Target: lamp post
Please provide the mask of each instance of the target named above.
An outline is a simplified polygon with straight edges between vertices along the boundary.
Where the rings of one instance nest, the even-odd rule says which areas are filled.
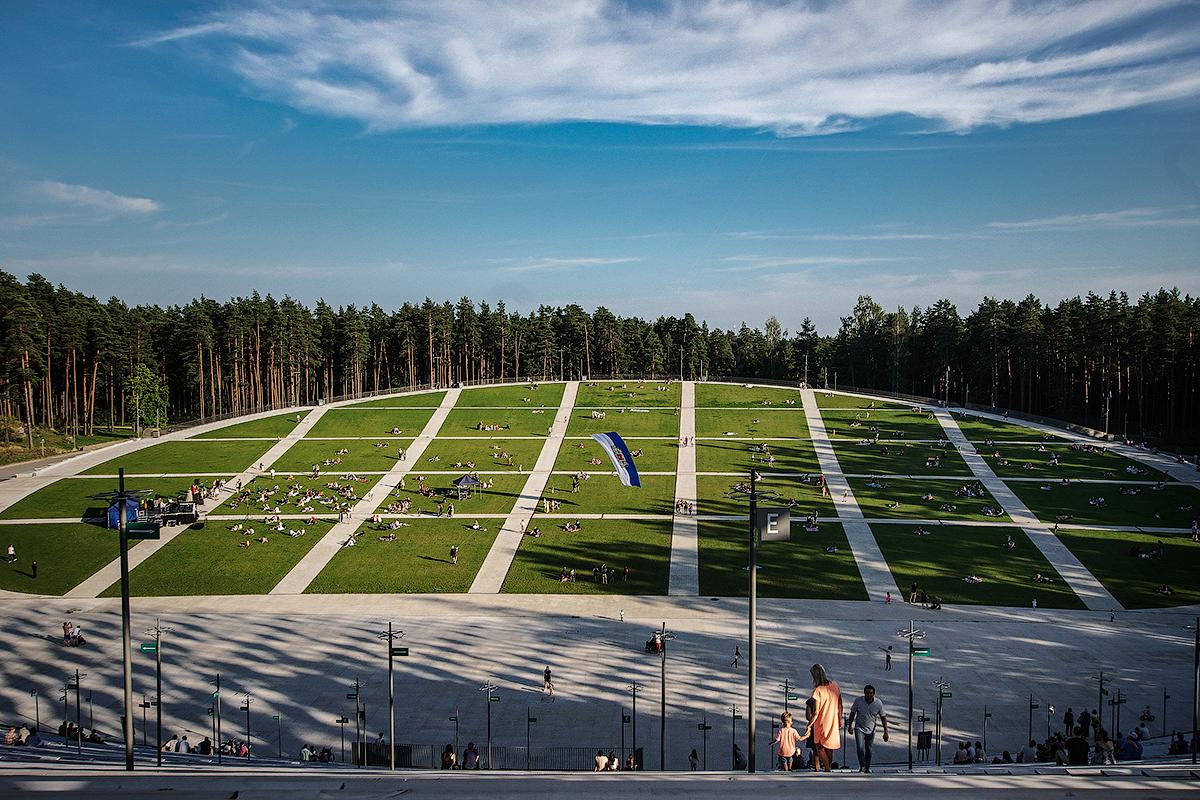
[[[37,689],[30,689],[30,696],[34,699],[35,705],[35,726],[41,733],[40,716],[40,696]]]
[[[915,627],[915,621],[911,620],[908,628],[897,632],[898,637],[906,639],[908,654],[908,695],[907,718],[907,734],[908,768],[911,773],[913,769],[913,750],[912,735],[914,688],[914,656],[918,654],[913,642],[925,639],[925,632]],[[919,655],[929,656],[929,648],[919,648]]]
[[[357,767],[363,766],[357,755],[362,755],[361,761],[365,763],[365,748],[361,746],[363,717],[361,702],[361,691],[362,685],[360,679],[356,678],[353,688],[354,691],[346,694],[346,699],[354,699],[355,707],[355,723],[356,727],[354,744],[352,748],[352,759]]]
[[[532,724],[537,722],[537,718],[532,715],[531,708],[527,704],[527,719],[526,742],[526,771],[529,771],[531,767],[531,728]]]
[[[459,709],[456,707],[454,714],[450,719],[454,724],[455,731],[454,736],[455,753],[458,754],[460,751],[460,734]]]
[[[669,640],[673,640],[677,638],[676,634],[667,631],[664,620],[661,628],[658,632],[662,646],[661,650],[660,703],[660,771],[665,771],[665,740],[666,718],[666,666],[667,644]]]
[[[280,714],[276,714],[271,717],[272,719],[277,722],[277,733],[278,757],[282,761],[282,723]]]
[[[343,765],[345,760],[344,756],[345,733],[345,727],[349,721],[347,717],[342,716],[336,719],[335,723],[340,725],[340,748],[341,746],[340,760]]]
[[[707,772],[707,743],[708,733],[713,727],[707,723],[707,713],[703,711],[702,721],[698,727],[702,734],[702,762],[703,770]]]
[[[1046,727],[1046,737],[1048,741],[1051,734],[1051,724],[1055,709],[1052,704],[1047,704]]]
[[[983,736],[982,741],[984,753],[988,753],[988,738],[987,734],[988,730],[988,721],[993,715],[987,711],[987,705],[985,705],[983,715]]]
[[[215,710],[214,719],[216,732],[214,745],[216,749],[218,766],[222,763],[222,755],[221,740],[222,736],[221,719],[220,674],[217,673],[215,682],[216,688],[212,694],[213,705]]]
[[[145,633],[154,637],[154,643],[144,643],[139,648],[141,652],[147,652],[152,647],[155,654],[156,664],[156,696],[157,716],[156,720],[157,740],[157,766],[162,767],[162,703],[161,642],[162,634],[174,629],[161,627],[160,621],[156,617],[156,625],[152,628],[146,629]]]
[[[1191,763],[1196,764],[1198,753],[1198,717],[1200,717],[1200,617],[1196,617],[1194,625],[1188,627],[1192,628],[1194,635],[1194,656],[1192,712],[1191,759]]]
[[[491,722],[491,703],[500,701],[499,696],[491,693],[499,687],[488,679],[479,689],[485,693],[486,719],[486,738],[488,762],[487,767],[489,770],[493,768],[492,751]]]
[[[81,674],[76,668],[74,682],[67,682],[67,689],[74,689],[75,693],[76,711],[76,724],[77,754],[81,754],[82,750],[81,706],[80,697],[80,681],[81,677],[86,677],[86,673]]]
[[[1029,695],[1028,706],[1028,718],[1027,741],[1032,740],[1032,733],[1033,715],[1034,711],[1040,708],[1040,705],[1034,701],[1034,697],[1032,693]]]
[[[408,656],[408,647],[395,647],[393,642],[406,636],[403,631],[393,631],[392,621],[388,621],[388,631],[377,634],[377,638],[385,642],[388,650],[388,696],[389,718],[389,768],[394,771],[396,746],[395,741],[395,726],[394,703],[395,698],[394,685],[394,656]]]
[[[633,682],[626,687],[631,693],[632,700],[631,721],[631,727],[632,738],[631,749],[635,754],[637,750],[637,721],[636,704],[638,692],[643,688],[640,684]],[[635,758],[635,769],[640,769],[643,765]]]

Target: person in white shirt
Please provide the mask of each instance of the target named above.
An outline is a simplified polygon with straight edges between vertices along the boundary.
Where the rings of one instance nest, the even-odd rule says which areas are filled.
[[[177,743],[177,752],[184,753],[190,753],[192,748],[188,740],[186,735]]]
[[[595,767],[594,771],[599,772],[607,771],[608,762],[608,758],[601,749],[595,757]]]
[[[875,686],[867,685],[864,689],[863,696],[856,699],[847,718],[847,728],[854,733],[860,773],[870,773],[873,744],[877,724],[881,722],[883,731],[882,738],[885,743],[889,739],[887,720],[882,703],[876,696]]]

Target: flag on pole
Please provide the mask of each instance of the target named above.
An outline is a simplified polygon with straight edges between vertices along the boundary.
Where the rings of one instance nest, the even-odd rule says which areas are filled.
[[[623,439],[615,431],[601,434],[593,434],[592,438],[596,440],[609,456],[623,485],[640,487],[641,483],[635,466],[633,457]]]

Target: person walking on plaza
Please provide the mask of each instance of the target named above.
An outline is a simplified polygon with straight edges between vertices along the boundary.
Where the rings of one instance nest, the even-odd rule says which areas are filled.
[[[819,765],[825,772],[830,772],[834,753],[841,747],[841,731],[843,716],[842,700],[838,684],[829,678],[825,669],[821,664],[814,664],[810,670],[813,682],[813,698],[815,705],[812,726],[816,756]]]
[[[781,716],[782,727],[778,731],[771,744],[777,747],[776,751],[784,771],[789,772],[793,770],[793,764],[797,751],[797,744],[802,738],[798,731],[793,727],[793,718],[790,712],[784,711]]]
[[[1067,736],[1070,736],[1073,731],[1075,724],[1075,716],[1071,707],[1068,707],[1063,717],[1064,729]]]
[[[554,686],[552,680],[552,672],[550,667],[546,666],[543,673],[543,691],[547,693],[552,700],[554,696]]]
[[[9,544],[7,548],[7,560],[9,563],[13,563],[17,561],[17,558],[14,544]]]
[[[892,665],[893,647],[890,645],[885,648],[880,648],[885,654],[885,671],[892,671]]]
[[[688,757],[690,771],[697,771],[700,764],[700,758],[695,748],[693,748]]]
[[[735,645],[735,652],[731,663],[731,667],[736,668],[738,667],[741,659],[740,647]]]
[[[847,729],[854,734],[860,773],[870,773],[873,745],[877,723],[881,723],[883,729],[882,738],[884,742],[888,741],[888,724],[882,703],[876,696],[875,686],[865,685],[863,695],[854,701],[847,722]]]

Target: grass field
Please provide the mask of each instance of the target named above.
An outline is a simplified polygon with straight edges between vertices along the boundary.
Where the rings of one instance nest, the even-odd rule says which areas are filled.
[[[490,439],[475,438],[471,439],[434,439],[425,450],[420,461],[419,468],[430,470],[473,469],[482,470],[506,470],[517,471],[520,467],[527,471],[532,469],[544,445],[544,439]],[[506,459],[499,457],[507,453],[512,459],[512,466],[508,465]],[[475,467],[465,466],[474,461]],[[454,467],[460,463],[463,467]]]
[[[1136,487],[1139,493],[1133,496],[1121,494],[1119,485],[1074,483],[1067,485],[1055,482],[1009,482],[1007,486],[1044,522],[1054,523],[1060,515],[1070,515],[1072,524],[1166,527],[1190,528],[1193,519],[1200,515],[1200,491],[1193,487],[1181,484],[1165,484],[1163,489],[1157,490],[1147,486]],[[1093,507],[1089,502],[1093,498],[1104,498],[1105,508]],[[1051,487],[1043,491],[1042,486]]]
[[[571,493],[572,479],[570,475],[552,474],[547,483],[542,497],[560,501],[559,514],[672,514],[674,504],[674,476],[643,476],[641,487],[624,487],[616,477],[605,474],[593,474],[590,479],[582,481],[578,493]]]
[[[882,487],[870,487],[870,478],[852,478],[848,481],[863,515],[869,518],[1009,521],[1007,514],[992,518],[980,512],[983,507],[999,508],[998,503],[984,489],[984,496],[979,498],[956,497],[954,491],[967,483],[980,488],[974,480],[952,481],[937,481],[913,479],[889,479],[881,481]],[[954,510],[940,510],[942,503],[955,506]],[[899,502],[899,508],[889,508],[888,503]],[[933,496],[932,500],[923,499],[927,493]]]
[[[818,406],[824,413],[824,409],[911,409],[912,406],[897,402],[853,396],[835,393],[828,393],[817,388],[814,393]]]
[[[540,537],[524,536],[501,591],[515,593],[573,594],[665,595],[668,587],[671,529],[670,522],[607,520],[584,520],[580,531],[568,534],[559,527],[561,521],[539,519],[538,524],[543,533]],[[605,585],[592,571],[603,564],[616,571]],[[559,576],[562,569],[576,569],[576,582],[561,582]],[[625,567],[629,568],[628,581],[624,575]]]
[[[318,465],[324,473],[341,473],[351,471],[388,471],[396,465],[400,451],[411,446],[411,439],[382,438],[376,441],[359,439],[343,440],[315,440],[305,439],[294,443],[272,466],[279,471],[310,472],[313,464]],[[324,461],[338,459],[340,463],[326,465]],[[347,450],[347,453],[338,454],[340,450]],[[377,447],[382,442],[386,447]]]
[[[943,428],[937,420],[911,411],[860,411],[840,410],[821,413],[830,438],[842,439],[872,439],[877,432],[881,440],[908,439],[937,440],[945,437]]]
[[[269,539],[265,545],[256,541],[248,548],[238,546],[246,538],[230,529],[233,523],[209,521],[202,529],[194,527],[182,532],[130,573],[130,594],[141,596],[267,594],[332,527],[326,521],[307,526],[297,521],[287,521],[288,529],[304,529],[305,535],[293,538],[281,533],[259,533]],[[119,596],[120,587],[118,582],[101,594],[106,597]]]
[[[355,501],[342,495],[329,485],[336,484],[341,487],[349,486],[356,497],[362,498],[379,482],[380,476],[362,476],[359,480],[349,481],[343,478],[340,473],[329,473],[314,479],[301,475],[291,476],[280,474],[273,478],[265,475],[253,480],[244,487],[244,491],[226,494],[220,506],[211,513],[260,517],[266,514],[258,498],[261,492],[268,492],[268,503],[271,508],[280,507],[280,513],[308,513],[318,515],[336,515],[337,511],[331,505],[323,504],[316,498],[305,500],[303,496],[310,489],[320,491],[325,497],[334,498],[343,505],[352,505]],[[298,494],[294,497],[288,497],[293,490]]]
[[[1020,607],[1029,607],[1033,599],[1037,599],[1039,608],[1084,608],[1081,601],[1023,532],[1017,528],[936,525],[927,527],[928,535],[917,537],[907,525],[876,525],[871,528],[900,589],[906,595],[912,583],[948,604],[980,604]],[[963,580],[968,574],[982,578],[983,583],[973,584]],[[1050,578],[1052,583],[1034,583],[1035,573]],[[1016,546],[1010,550],[1004,546],[1010,534]]]
[[[981,444],[988,440],[997,442],[1010,441],[1055,441],[1057,437],[1029,428],[1015,424],[954,412],[953,415],[963,433],[972,443]]]
[[[773,387],[749,386],[735,384],[697,383],[695,391],[696,408],[732,408],[758,406],[776,406],[789,407],[786,401],[793,401],[797,409],[801,409],[801,394],[799,390]]]
[[[37,524],[0,526],[0,549],[14,544],[18,560],[14,563],[0,562],[0,590],[55,595],[61,595],[73,588],[102,567],[119,557],[118,532],[92,525],[76,523],[72,524]],[[31,568],[32,561],[38,561],[38,577],[33,579]],[[131,548],[141,543],[131,541]]]
[[[1072,450],[1068,444],[1051,443],[1042,446],[1046,452],[1039,452],[1036,445],[997,445],[980,449],[981,454],[999,477],[1035,477],[1059,480],[1064,477],[1075,479],[1142,480],[1174,480],[1163,472],[1135,462],[1109,450],[1089,451]],[[1050,459],[1053,453],[1059,456],[1058,466],[1051,466]]]
[[[441,403],[446,393],[445,391],[424,391],[412,394],[398,395],[351,404],[343,407],[347,408],[437,408]]]
[[[615,431],[624,438],[649,437],[679,437],[679,411],[675,409],[653,409],[646,412],[623,412],[608,410],[604,419],[592,419],[589,411],[577,408],[572,412],[566,436],[590,436],[591,434]]]
[[[454,504],[455,517],[468,518],[473,514],[507,514],[515,503],[527,480],[526,475],[512,474],[481,475],[480,479],[493,483],[492,488],[481,490],[460,501],[455,494],[445,495],[452,490],[452,481],[461,476],[456,474],[432,474],[414,469],[405,480],[406,487],[395,497],[408,497],[413,501],[410,513],[436,515],[438,510],[438,498],[447,497],[447,505]],[[427,486],[439,494],[436,498],[420,495],[418,475],[425,477]]]
[[[554,467],[558,471],[582,471],[596,473],[612,471],[611,461],[596,441],[589,439],[566,439],[561,446]],[[639,472],[675,472],[678,461],[679,448],[677,443],[651,439],[630,439],[625,442],[634,456],[634,463]],[[591,459],[601,459],[600,465],[590,463]]]
[[[103,517],[108,507],[104,501],[91,499],[90,495],[105,492],[116,492],[118,480],[106,478],[92,478],[88,479],[70,478],[57,481],[19,500],[0,514],[1,519],[23,519]],[[192,478],[150,478],[126,478],[126,489],[150,489],[164,497],[177,497],[192,485]],[[201,483],[211,484],[213,478],[204,478]]]
[[[790,542],[761,542],[758,551],[758,595],[766,597],[867,600],[867,595],[842,526],[825,522],[816,533],[804,532],[801,519],[794,516]],[[701,595],[739,597],[748,596],[748,532],[745,523],[702,521],[699,527],[699,587]],[[836,545],[837,553],[824,552],[828,545]]]
[[[809,438],[809,432],[805,415],[802,409],[787,407],[760,410],[722,409],[697,409],[695,413],[696,435],[702,437],[722,437],[729,433],[739,437],[795,438]]]
[[[488,520],[481,524],[487,531],[471,531],[469,521],[454,519],[404,519],[405,526],[393,531],[375,529],[386,525],[361,525],[355,547],[341,547],[335,556],[307,588],[305,593],[460,593],[468,591],[496,536],[501,520]],[[451,545],[459,548],[457,565],[451,562],[449,554]],[[396,541],[380,542],[380,536],[396,535]]]
[[[354,437],[383,438],[391,436],[398,436],[410,439],[420,434],[433,414],[433,409],[389,409],[372,408],[363,410],[333,409],[326,412],[307,433],[306,437]],[[390,433],[395,428],[399,428],[400,434]]]
[[[528,384],[509,386],[494,386],[465,389],[461,392],[456,406],[460,408],[473,406],[490,407],[499,407],[506,406],[536,408],[556,408],[561,404],[565,383],[541,383],[534,389]]]
[[[284,414],[229,425],[189,438],[198,439],[231,438],[281,438],[293,432],[297,424],[308,415],[308,411]]]
[[[1082,530],[1060,530],[1058,536],[1076,556],[1126,608],[1156,608],[1200,603],[1200,582],[1195,578],[1200,571],[1200,543],[1191,542],[1190,536],[1171,536],[1137,533]],[[1146,553],[1160,540],[1166,545],[1166,555],[1161,559],[1143,559],[1128,554],[1131,548],[1138,544]],[[1174,589],[1175,595],[1166,596],[1156,591],[1164,583]]]
[[[191,441],[170,441],[142,449],[110,460],[86,470],[81,474],[116,474],[118,469],[124,467],[127,475],[134,474],[225,473],[236,474],[252,464],[271,447],[271,443],[263,441]]]
[[[698,440],[695,447],[698,472],[735,472],[747,474],[752,462],[763,473],[775,472],[814,473],[819,471],[819,464],[810,441],[772,441],[766,442],[774,459],[773,463],[767,463],[767,454],[755,450],[756,442],[742,440]]]
[[[619,381],[593,382],[580,385],[575,403],[576,407],[590,408],[597,407],[626,407],[633,408],[679,406],[681,397],[680,385],[676,382],[647,381]]]
[[[819,516],[832,516],[836,512],[831,498],[821,496],[820,486],[804,483],[796,479],[767,477],[757,482],[759,491],[777,493],[781,499],[759,499],[765,505],[787,505],[789,500],[795,499],[799,505],[791,510],[793,517],[801,517],[814,512]],[[729,497],[725,496],[735,484],[747,482],[748,478],[740,478],[701,475],[697,477],[698,498],[698,514],[748,515],[748,501],[743,496]]]
[[[834,449],[841,469],[847,474],[908,475],[958,475],[970,477],[972,473],[955,448],[947,443],[943,446],[924,443],[863,444],[839,440]],[[931,458],[938,459],[939,466],[932,466]]]
[[[512,436],[546,436],[555,419],[557,408],[542,409],[530,408],[499,408],[475,409],[456,408],[450,411],[437,435],[442,436],[489,438],[502,438]],[[485,426],[500,426],[499,430],[490,431],[478,429],[481,423]]]

